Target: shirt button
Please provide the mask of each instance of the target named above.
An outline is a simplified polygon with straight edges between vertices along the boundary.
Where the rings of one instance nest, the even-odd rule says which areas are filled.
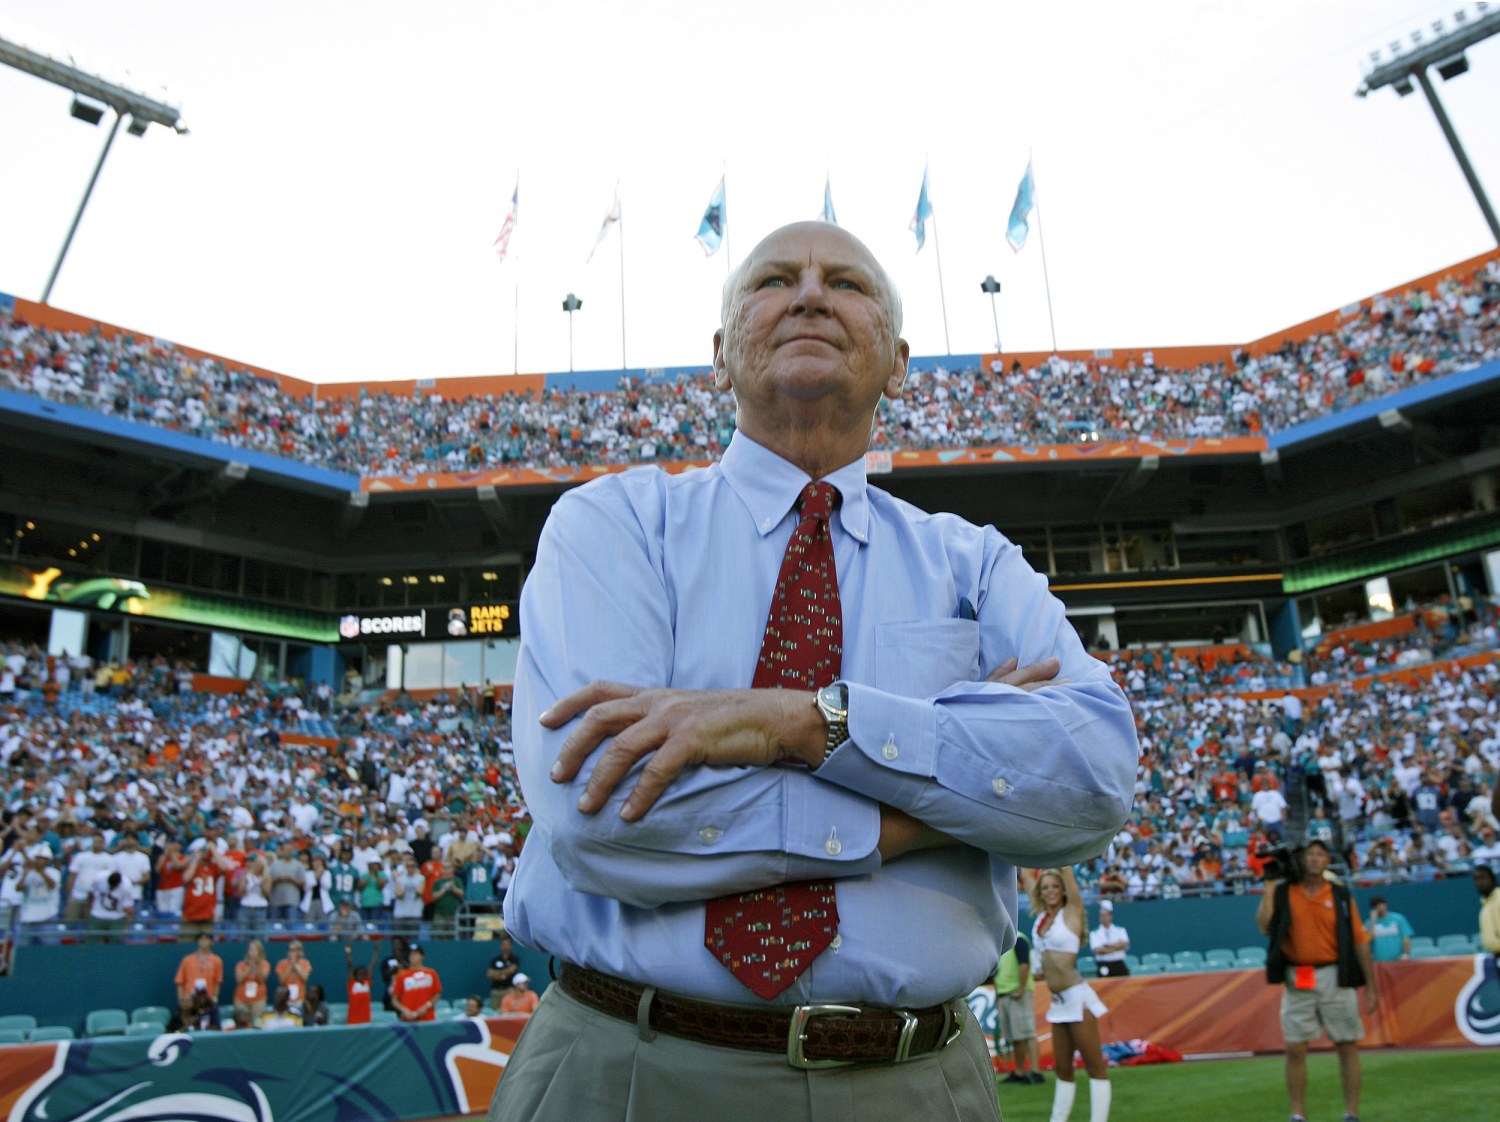
[[[996,796],[1004,797],[1013,789],[1011,784],[1007,780],[1002,777],[996,777],[992,783],[992,790]]]
[[[840,934],[835,934],[832,938],[829,944],[830,949],[836,950],[842,945],[842,938]]]
[[[897,759],[899,755],[899,750],[893,738],[887,740],[881,751],[883,758],[889,761]]]
[[[699,835],[702,842],[707,845],[713,845],[722,835],[722,831],[713,827],[704,827],[699,831]]]
[[[837,856],[841,853],[842,847],[841,841],[835,837],[830,837],[825,843],[825,851],[831,856]]]

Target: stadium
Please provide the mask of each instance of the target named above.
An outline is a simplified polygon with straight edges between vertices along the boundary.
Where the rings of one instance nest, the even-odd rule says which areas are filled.
[[[554,504],[583,483],[651,468],[679,477],[716,465],[735,433],[735,402],[706,364],[313,382],[45,302],[0,293],[0,775],[5,785],[0,1008],[0,1110],[17,1119],[192,1111],[196,1117],[425,1118],[483,1112],[526,1017],[500,1010],[501,905],[532,822],[516,774],[510,718],[522,635],[520,601]],[[1467,1105],[1493,1046],[1500,983],[1477,935],[1471,869],[1500,858],[1493,798],[1500,778],[1500,251],[1491,248],[1244,343],[935,353],[912,359],[904,393],[879,409],[864,466],[874,486],[915,507],[998,528],[1047,580],[1078,637],[1130,696],[1141,749],[1131,816],[1106,853],[1076,868],[1091,913],[1105,899],[1131,934],[1130,976],[1095,983],[1111,1009],[1107,1040],[1156,1043],[1191,1057],[1273,1055],[1283,1045],[1253,918],[1266,847],[1318,837],[1334,849],[1363,915],[1377,893],[1418,923],[1407,955],[1379,966],[1384,997],[1363,1044],[1400,1057],[1442,1054]],[[224,868],[207,883],[208,925],[225,973],[212,1019],[228,1028],[247,1004],[232,973],[255,938],[279,967],[296,942],[326,996],[319,1048],[255,1032],[214,1037],[177,1022],[174,977],[196,931],[184,910],[181,869],[217,852]],[[392,936],[419,941],[445,985],[435,1024],[397,1030],[391,1005],[354,1024],[344,990],[351,966],[382,963]],[[137,896],[118,916],[92,910],[90,838],[114,853],[128,834],[146,858]],[[516,964],[545,992],[553,972],[547,954],[517,945]],[[1042,1118],[1041,1105],[1000,1087],[1007,1117]],[[1122,1089],[1116,1115],[1167,1117]],[[295,893],[275,890],[277,861],[295,865]],[[969,999],[993,1031],[994,987]],[[224,1073],[282,1071],[274,1082]],[[488,1009],[464,1017],[470,992]]]

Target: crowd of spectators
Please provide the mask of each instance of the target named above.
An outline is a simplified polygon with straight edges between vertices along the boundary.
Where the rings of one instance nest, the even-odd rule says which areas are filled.
[[[1239,642],[1177,647],[1140,647],[1117,652],[1099,652],[1111,662],[1119,682],[1132,698],[1154,698],[1170,693],[1194,694],[1262,691],[1324,686],[1397,669],[1415,667],[1476,652],[1500,649],[1500,602],[1489,598],[1465,598],[1454,608],[1445,599],[1429,605],[1406,604],[1398,620],[1410,620],[1411,628],[1385,638],[1360,638],[1357,619],[1347,619],[1325,637],[1281,660],[1272,659],[1250,646]]]
[[[268,378],[143,337],[45,330],[0,310],[0,387],[319,466],[364,475],[717,459],[734,429],[733,397],[715,389],[708,371],[665,384],[624,378],[616,390],[492,394],[449,400],[434,392],[407,397],[378,392],[347,398],[294,397]],[[1183,368],[1157,365],[1151,352],[1119,368],[1111,360],[1052,357],[1033,367],[997,361],[992,369],[913,370],[902,399],[882,405],[871,448],[897,450],[1263,435],[1500,357],[1500,262],[1492,261],[1472,277],[1363,301],[1332,329],[1265,354]]]
[[[499,905],[529,824],[516,780],[504,707],[490,714],[465,697],[407,701],[335,699],[326,706],[316,692],[257,683],[234,695],[193,692],[179,668],[160,660],[120,668],[124,683],[85,693],[86,675],[75,675],[62,693],[41,691],[51,661],[36,648],[12,642],[0,654],[16,688],[0,711],[0,909],[32,934],[54,933],[61,922],[101,939],[128,937],[135,923],[169,924],[187,936],[227,925],[240,932],[311,930],[347,940],[378,930],[442,938],[458,934],[459,917]],[[1500,663],[1437,662],[1415,683],[1383,672],[1358,688],[1343,674],[1320,701],[1249,688],[1261,672],[1241,677],[1232,658],[1205,674],[1192,651],[1102,652],[1133,696],[1142,742],[1136,808],[1109,855],[1079,868],[1080,882],[1100,892],[1138,898],[1240,890],[1260,872],[1260,851],[1290,831],[1328,837],[1359,875],[1388,878],[1441,876],[1500,855],[1488,799],[1500,774]],[[1465,651],[1497,649],[1494,604],[1471,609]],[[1351,656],[1345,670],[1367,669]]]
[[[244,932],[312,928],[333,938],[351,938],[375,928],[442,938],[456,935],[460,915],[496,908],[529,825],[515,779],[506,711],[487,712],[469,696],[329,705],[324,713],[316,691],[253,684],[237,695],[193,692],[177,668],[161,659],[115,668],[124,684],[84,691],[90,675],[73,675],[62,692],[41,689],[61,660],[14,641],[0,651],[13,691],[0,708],[0,787],[5,797],[0,839],[0,912],[37,931],[60,922],[85,927],[95,939],[121,938],[142,920],[179,927],[187,936],[221,923]]]

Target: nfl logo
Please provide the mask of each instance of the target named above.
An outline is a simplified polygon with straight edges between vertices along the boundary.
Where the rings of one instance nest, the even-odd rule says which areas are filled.
[[[339,625],[339,633],[342,638],[349,639],[357,639],[360,634],[360,623],[358,615],[345,615],[340,618]]]

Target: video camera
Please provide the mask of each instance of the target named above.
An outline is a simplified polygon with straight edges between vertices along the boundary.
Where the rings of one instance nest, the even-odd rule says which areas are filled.
[[[1286,842],[1263,847],[1257,851],[1257,857],[1265,862],[1261,872],[1263,880],[1272,880],[1295,881],[1302,879],[1303,873],[1301,862],[1301,847],[1292,845]]]

